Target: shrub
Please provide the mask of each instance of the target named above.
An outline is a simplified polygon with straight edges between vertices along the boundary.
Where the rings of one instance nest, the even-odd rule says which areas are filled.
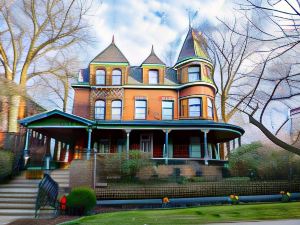
[[[73,212],[77,212],[74,214],[88,214],[96,205],[96,196],[94,190],[88,187],[78,187],[72,189],[71,192],[67,197],[67,207],[71,215],[75,213]]]
[[[179,184],[186,184],[188,182],[188,178],[183,176],[180,176],[176,178],[176,182]]]
[[[5,150],[1,150],[0,148],[0,179],[10,176],[12,173],[14,157],[14,155],[11,151]]]
[[[148,155],[144,153],[139,150],[132,150],[130,151],[129,152],[129,159],[122,160],[121,165],[121,172],[124,178],[128,178],[133,179],[135,178],[139,170],[147,166],[151,166],[152,164]]]

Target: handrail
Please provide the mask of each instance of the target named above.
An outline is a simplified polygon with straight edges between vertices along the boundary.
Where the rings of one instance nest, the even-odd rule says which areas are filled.
[[[35,210],[35,218],[36,218],[40,209],[45,206],[50,206],[56,209],[58,208],[58,204],[57,199],[58,195],[59,187],[58,183],[53,180],[50,175],[46,174],[45,174],[43,179],[40,182],[38,188],[38,194],[36,199]]]

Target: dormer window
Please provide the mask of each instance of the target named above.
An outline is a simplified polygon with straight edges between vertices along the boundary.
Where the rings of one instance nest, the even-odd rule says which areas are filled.
[[[188,82],[192,82],[196,81],[201,80],[200,73],[200,66],[192,66],[188,68]]]
[[[149,84],[158,84],[159,82],[159,75],[158,70],[149,70]]]
[[[106,74],[105,70],[101,69],[100,70],[96,70],[96,85],[105,85],[105,78]]]
[[[117,69],[116,69],[112,71],[112,85],[121,85],[122,81],[122,74],[121,70]]]

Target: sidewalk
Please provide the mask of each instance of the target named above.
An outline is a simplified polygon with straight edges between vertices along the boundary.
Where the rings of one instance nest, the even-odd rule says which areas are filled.
[[[245,222],[241,222],[223,223],[213,223],[212,225],[244,225],[300,225],[300,219],[295,219],[297,220],[281,220],[263,221],[259,221]]]

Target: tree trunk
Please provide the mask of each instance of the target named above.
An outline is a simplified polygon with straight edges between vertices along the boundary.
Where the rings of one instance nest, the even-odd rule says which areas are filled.
[[[18,132],[18,123],[19,109],[20,105],[21,97],[20,95],[13,95],[11,96],[10,97],[10,102],[8,110],[9,110],[8,131],[9,132]]]
[[[280,147],[286,150],[295,154],[300,155],[300,149],[293,146],[285,142],[284,142],[278,138],[273,134],[262,124],[253,117],[254,116],[248,115],[249,119],[249,122],[261,130],[267,137],[270,140],[275,144]]]
[[[63,106],[63,111],[65,112],[67,111],[67,107],[69,94],[69,84],[67,79],[64,83],[64,91]]]

